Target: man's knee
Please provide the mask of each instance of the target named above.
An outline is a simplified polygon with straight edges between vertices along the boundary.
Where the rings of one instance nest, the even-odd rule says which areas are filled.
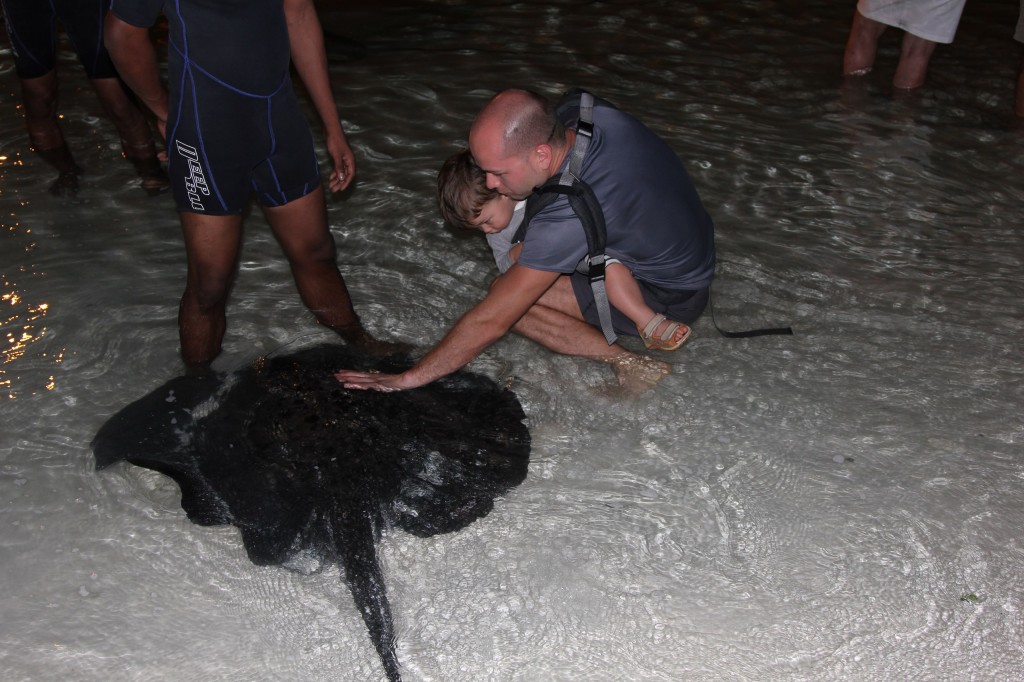
[[[140,110],[132,101],[116,78],[100,78],[92,81],[98,97],[104,109],[109,115],[122,134],[135,132],[131,129],[145,124],[145,120]],[[146,133],[150,132],[146,126]]]
[[[316,260],[334,262],[337,256],[337,252],[336,243],[331,233],[326,229],[321,237],[310,248],[311,257]]]
[[[332,235],[327,229],[320,234],[305,239],[290,241],[285,250],[290,261],[295,265],[335,263],[337,254],[336,245]]]
[[[224,308],[229,294],[233,274],[219,271],[204,270],[200,268],[191,268],[183,299],[202,312],[209,312]]]
[[[192,307],[203,313],[209,313],[224,309],[226,306],[226,293],[197,287],[191,287],[186,289],[184,299],[186,303],[191,303]]]
[[[22,86],[26,118],[30,123],[44,121],[55,120],[56,114],[58,94],[56,80],[48,76],[42,78],[22,81]]]

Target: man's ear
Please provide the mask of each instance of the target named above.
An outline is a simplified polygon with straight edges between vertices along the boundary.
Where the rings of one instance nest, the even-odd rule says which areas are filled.
[[[552,151],[551,146],[545,143],[537,146],[534,151],[535,164],[537,164],[538,168],[544,171],[549,171],[552,159]]]

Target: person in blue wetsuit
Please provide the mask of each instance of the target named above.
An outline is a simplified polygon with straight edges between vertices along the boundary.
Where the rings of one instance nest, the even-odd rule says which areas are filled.
[[[73,196],[79,191],[78,178],[82,171],[75,161],[58,122],[57,29],[59,23],[70,40],[102,106],[118,130],[124,155],[137,169],[143,190],[155,194],[167,188],[168,182],[158,159],[152,132],[142,112],[122,85],[102,41],[103,23],[109,0],[0,0],[24,103],[26,124],[33,151],[58,171],[58,177],[50,186],[50,193],[60,196]]]
[[[252,195],[260,204],[290,264],[302,300],[321,323],[353,342],[384,353],[390,347],[373,339],[362,326],[336,262],[336,246],[328,226],[325,200],[313,139],[290,81],[289,65],[293,63],[322,121],[327,150],[333,165],[329,178],[330,191],[343,191],[354,180],[355,160],[338,117],[329,82],[321,27],[312,0],[113,0],[106,24],[106,42],[121,76],[156,116],[168,143],[169,173],[183,229],[188,261],[187,283],[178,314],[182,356],[187,366],[203,370],[220,352],[226,324],[225,306],[239,253],[243,211]],[[156,51],[147,31],[163,11],[168,23],[168,93],[158,76]]]
[[[673,320],[689,324],[701,314],[707,304],[715,263],[713,224],[683,166],[667,144],[635,118],[598,99],[593,109],[593,134],[583,160],[579,179],[590,187],[603,212],[607,238],[605,254],[627,266],[639,284],[646,304]],[[651,358],[629,353],[616,343],[609,343],[595,326],[598,320],[591,313],[593,298],[587,277],[575,273],[589,249],[584,227],[565,196],[560,196],[530,218],[517,262],[493,282],[486,297],[460,319],[439,344],[409,370],[396,376],[344,370],[335,375],[347,387],[390,391],[414,388],[456,371],[511,329],[557,352],[595,358],[611,364],[620,383],[632,392],[660,379],[659,368]],[[505,90],[493,98],[478,115],[469,132],[470,152],[486,176],[487,186],[514,200],[525,199],[571,165],[577,135],[578,101],[556,110],[543,96],[524,90]],[[612,311],[617,333],[638,335],[635,325]]]

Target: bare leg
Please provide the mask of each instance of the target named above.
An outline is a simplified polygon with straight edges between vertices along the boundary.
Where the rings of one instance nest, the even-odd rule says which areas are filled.
[[[384,354],[409,350],[407,345],[377,341],[364,328],[353,306],[347,287],[337,266],[335,242],[327,224],[326,206],[322,186],[307,195],[282,206],[264,208],[265,213],[276,237],[288,259],[295,282],[303,302],[323,325],[329,327],[345,339],[373,353]]]
[[[20,79],[25,109],[25,116],[31,144],[35,152],[58,171],[59,175],[49,189],[52,194],[60,196],[74,196],[78,190],[78,177],[82,171],[75,163],[58,124],[57,113],[57,100],[58,94],[56,72],[52,70],[43,76],[31,79]]]
[[[609,302],[632,321],[639,331],[643,331],[656,315],[655,311],[646,304],[639,286],[631,271],[622,263],[612,263],[606,267],[605,278]],[[674,321],[665,319],[651,331],[650,337],[668,343],[681,342],[689,333],[689,327],[681,322],[668,338],[662,338]]]
[[[868,74],[872,69],[875,61],[879,39],[886,29],[887,25],[864,17],[858,10],[854,16],[844,55],[843,72],[845,76],[859,76]]]
[[[901,54],[893,82],[894,87],[900,89],[914,89],[920,87],[924,84],[930,59],[936,47],[936,43],[909,33],[905,33],[901,49]]]
[[[611,304],[629,318],[638,328],[642,328],[656,313],[644,301],[641,290],[632,273],[628,268],[620,263],[612,263],[606,267],[605,273],[607,293]]]
[[[608,345],[602,334],[595,328],[584,322],[567,277],[560,277],[555,283],[512,329],[518,333],[557,353],[593,358],[611,365],[622,392],[632,395],[639,394],[653,386],[671,371],[670,365],[647,356],[631,353],[617,344]]]
[[[130,98],[117,78],[113,78],[93,79],[93,84],[102,105],[119,132],[125,157],[134,165],[141,179],[141,187],[152,195],[169,188],[169,181],[159,162],[151,130],[141,110]]]
[[[189,370],[200,370],[209,365],[220,352],[226,325],[225,307],[234,275],[241,239],[241,216],[213,216],[184,212],[180,214],[188,263],[187,285],[179,307],[179,329],[182,357]]]

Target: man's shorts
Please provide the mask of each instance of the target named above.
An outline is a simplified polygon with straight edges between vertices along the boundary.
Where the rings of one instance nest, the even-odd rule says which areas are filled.
[[[2,0],[3,12],[15,59],[16,75],[22,79],[32,79],[44,76],[56,67],[57,27],[58,19],[73,45],[81,63],[90,79],[112,78],[118,75],[102,42],[104,18],[110,0]]]
[[[217,215],[236,215],[243,212],[252,193],[262,206],[279,206],[303,197],[319,187],[321,180],[311,131],[287,76],[273,94],[263,96],[246,93],[216,79],[195,66],[187,66],[178,83],[172,83],[173,98],[168,119],[168,170],[178,211]]]
[[[663,289],[637,279],[644,300],[651,309],[666,316],[670,320],[690,324],[697,320],[707,306],[710,288],[692,291],[680,291]],[[586,322],[595,327],[600,328],[600,322],[592,288],[588,276],[575,271],[569,278],[577,301]],[[611,311],[613,327],[617,334],[639,337],[639,331],[629,318],[612,306]]]

